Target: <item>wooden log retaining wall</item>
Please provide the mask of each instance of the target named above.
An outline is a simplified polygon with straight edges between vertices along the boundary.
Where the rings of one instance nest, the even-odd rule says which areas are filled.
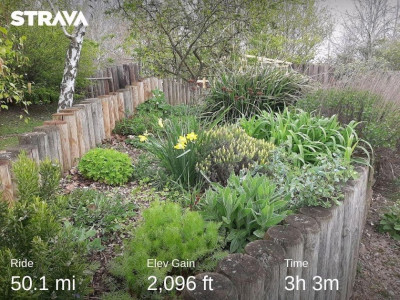
[[[263,299],[280,300],[310,300],[314,299],[335,300],[350,299],[356,275],[359,246],[371,195],[370,190],[370,176],[368,167],[357,167],[359,176],[357,180],[348,182],[344,190],[345,196],[341,206],[334,206],[330,208],[312,207],[301,208],[299,212],[286,218],[283,225],[279,225],[269,228],[265,234],[264,239],[251,242],[245,248],[244,254],[230,254],[219,263],[215,273],[202,273],[196,276],[196,287],[193,291],[185,290],[183,294],[183,299],[190,300],[206,299],[210,300],[225,299],[259,300]],[[204,288],[203,278],[208,276],[213,279],[212,285],[213,291]],[[308,263],[307,267],[294,266],[288,263],[289,259]],[[290,291],[284,287],[291,288],[292,277],[287,276],[294,276],[293,284],[298,287]]]
[[[87,90],[88,98],[75,104],[71,107],[60,111],[52,115],[52,120],[45,121],[42,126],[36,127],[33,132],[22,134],[19,138],[19,146],[0,151],[0,190],[7,201],[13,201],[16,197],[16,191],[15,180],[12,173],[12,164],[22,149],[37,162],[49,158],[60,163],[63,173],[68,171],[77,164],[78,159],[91,149],[102,143],[105,139],[109,139],[117,122],[124,118],[133,116],[137,106],[152,97],[152,90],[158,89],[164,92],[167,102],[174,105],[179,104],[192,104],[202,92],[200,86],[173,79],[160,79],[155,77],[140,79],[140,69],[138,64],[125,64],[123,65],[110,67],[95,74],[92,83]]]

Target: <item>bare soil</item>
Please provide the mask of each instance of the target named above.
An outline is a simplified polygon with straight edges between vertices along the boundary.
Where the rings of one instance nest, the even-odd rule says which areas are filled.
[[[394,181],[400,177],[400,150],[395,153],[385,153],[385,157],[377,167],[377,179],[373,189],[373,194],[370,208],[362,238],[359,256],[357,275],[352,300],[363,299],[374,300],[387,299],[400,300],[400,241],[396,241],[387,234],[379,233],[377,228],[380,221],[380,217],[387,207],[391,206],[396,200],[400,200],[400,185]]]

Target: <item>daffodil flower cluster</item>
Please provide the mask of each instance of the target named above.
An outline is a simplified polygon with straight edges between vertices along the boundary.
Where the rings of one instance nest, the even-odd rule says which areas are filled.
[[[181,150],[185,149],[188,143],[188,141],[193,142],[196,140],[197,140],[198,135],[196,134],[192,131],[185,136],[179,136],[178,141],[178,143],[173,147],[176,149]]]
[[[146,129],[145,133],[142,134],[144,135],[139,135],[138,138],[139,136],[139,141],[142,142],[146,142],[148,139],[149,134]]]

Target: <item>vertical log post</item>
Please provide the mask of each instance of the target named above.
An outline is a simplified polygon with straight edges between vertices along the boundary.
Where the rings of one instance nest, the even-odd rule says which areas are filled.
[[[93,132],[95,140],[95,146],[101,143],[104,137],[104,124],[102,116],[102,111],[101,104],[97,98],[90,98],[92,99],[87,99],[81,102],[81,104],[87,104],[91,106],[92,119],[93,125]]]
[[[3,200],[9,203],[12,203],[15,199],[14,189],[13,185],[11,169],[11,160],[8,159],[4,157],[0,154],[0,195],[1,193],[3,199],[0,199],[0,201]]]
[[[60,164],[62,171],[64,168],[63,157],[62,152],[61,139],[59,130],[56,126],[52,125],[42,125],[44,126],[39,126],[34,128],[34,130],[40,132],[44,132],[46,133],[48,137],[49,155],[51,160],[54,161],[58,162]]]
[[[230,254],[218,263],[217,272],[229,278],[237,288],[240,300],[259,300],[264,299],[264,283],[266,275],[264,269],[258,260],[246,254]]]
[[[110,112],[108,100],[108,97],[99,97],[100,101],[101,99],[102,111],[104,127],[105,139],[110,139],[111,137],[111,125]]]
[[[236,288],[232,282],[226,277],[221,274],[217,273],[202,273],[195,276],[195,280],[196,288],[192,290],[185,289],[182,295],[184,300],[238,300],[238,293]],[[212,292],[207,285],[205,290],[204,288],[204,278],[212,278]]]
[[[131,87],[132,102],[133,106],[133,113],[136,113],[136,109],[139,104],[139,93],[138,86],[136,85],[134,85],[132,86]]]
[[[303,255],[304,239],[300,231],[292,226],[288,226],[278,225],[269,228],[265,235],[265,239],[273,241],[279,244],[284,248],[286,252],[287,272],[287,276],[290,276],[296,280],[296,276],[301,279],[302,272],[302,268],[288,265],[290,259],[294,261],[303,261]],[[285,299],[290,300],[300,300],[300,290],[296,289],[291,290],[293,291],[285,291]]]
[[[73,165],[71,153],[70,148],[70,136],[69,132],[68,123],[65,121],[55,120],[57,121],[46,121],[45,120],[44,125],[49,125],[57,127],[60,136],[61,150],[62,159],[63,163],[62,170],[65,172],[69,171],[72,167]]]
[[[305,284],[306,288],[304,291],[301,291],[300,298],[302,300],[314,299],[314,289],[312,288],[314,283],[313,279],[317,274],[318,248],[319,250],[319,226],[316,220],[306,215],[299,214],[295,214],[287,217],[285,220],[286,223],[296,228],[302,233],[304,240],[303,257],[303,261],[307,261],[308,266],[302,268],[302,273],[301,278],[305,280]]]
[[[57,120],[64,121],[66,122],[68,126],[69,144],[69,148],[72,166],[75,166],[77,161],[80,157],[80,149],[78,136],[77,129],[76,115],[73,113],[58,113],[51,115],[53,116],[53,120]]]
[[[284,300],[285,283],[285,279],[287,271],[286,263],[284,260],[286,256],[285,250],[279,245],[270,240],[257,240],[246,245],[245,249],[245,253],[257,259],[265,269],[267,275],[265,281],[265,300],[277,300],[279,299]]]
[[[317,268],[317,275],[323,278],[327,278],[328,270],[330,263],[330,254],[331,246],[330,241],[332,229],[331,227],[332,219],[332,214],[330,210],[326,208],[318,207],[304,207],[300,209],[300,213],[311,217],[315,219],[318,223],[320,228],[319,241],[318,259]],[[315,299],[325,300],[325,291],[315,291]],[[331,251],[339,251],[339,249],[336,249],[334,245]]]
[[[96,141],[94,129],[94,124],[92,111],[92,107],[90,103],[82,103],[74,105],[74,107],[81,108],[82,108],[83,111],[85,115],[85,117],[87,128],[87,134],[88,150],[94,148],[96,145]]]
[[[49,157],[49,151],[48,138],[46,133],[44,132],[31,132],[29,133],[24,133],[18,136],[20,145],[35,145],[38,149],[38,153],[39,159],[40,161],[44,160]]]

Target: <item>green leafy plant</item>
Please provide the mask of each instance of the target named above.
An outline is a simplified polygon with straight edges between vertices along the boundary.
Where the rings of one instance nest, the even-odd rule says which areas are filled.
[[[44,201],[37,198],[27,200],[22,198],[6,211],[0,232],[0,283],[8,282],[8,284],[0,284],[0,297],[4,299],[21,299],[26,298],[53,299],[54,297],[71,298],[75,295],[83,295],[88,292],[88,286],[91,277],[90,268],[84,259],[86,252],[86,241],[78,238],[72,228],[62,226],[53,214],[53,209]],[[46,287],[55,286],[57,278],[75,278],[76,286],[74,291],[49,289],[45,290],[37,289],[29,291],[22,289],[15,291],[11,289],[10,278],[18,275],[31,277],[33,286],[42,286],[41,276],[46,276]],[[19,269],[10,266],[11,258],[25,258],[34,262],[32,268]]]
[[[382,215],[380,223],[378,228],[380,232],[386,232],[390,234],[394,239],[400,241],[400,201],[397,201],[394,205],[388,208],[386,212]]]
[[[354,120],[342,128],[335,115],[329,118],[314,116],[310,113],[299,110],[291,111],[286,108],[282,113],[263,112],[261,116],[254,116],[248,120],[242,119],[240,124],[250,136],[260,139],[264,139],[278,146],[283,144],[288,153],[293,153],[296,159],[294,162],[298,165],[309,163],[313,164],[318,163],[320,154],[326,154],[331,156],[335,153],[343,157],[348,162],[355,160],[353,155],[356,150],[360,150],[369,157],[368,151],[361,144],[363,141],[359,138],[355,129],[358,124]]]
[[[40,182],[40,190],[39,195],[41,199],[50,199],[54,198],[58,190],[59,184],[61,177],[61,169],[59,164],[53,162],[49,159],[45,159],[45,160],[40,162],[39,168]]]
[[[143,299],[150,293],[147,289],[149,283],[148,276],[156,276],[158,280],[156,284],[161,284],[166,275],[179,275],[195,268],[188,268],[174,267],[171,263],[174,259],[195,261],[197,265],[201,260],[215,252],[219,248],[221,240],[218,234],[218,224],[213,222],[205,222],[199,213],[194,211],[184,210],[177,204],[168,202],[164,204],[157,201],[153,203],[151,207],[143,211],[143,221],[134,231],[132,239],[127,242],[123,256],[116,259],[112,268],[113,273],[124,278],[127,282],[129,290],[133,291],[138,298]],[[147,266],[149,258],[155,259],[159,261],[166,261],[170,262],[167,267],[158,267],[150,268]]]
[[[205,219],[218,222],[222,222],[222,227],[226,229],[227,242],[230,244],[230,252],[240,252],[249,241],[262,238],[268,228],[281,222],[291,212],[285,209],[289,201],[282,194],[277,191],[275,184],[270,181],[267,177],[258,175],[252,176],[249,173],[245,175],[239,176],[233,174],[229,177],[226,188],[218,184],[213,184],[211,189],[207,190],[200,202],[200,206],[203,212]]]
[[[251,137],[241,128],[235,125],[227,125],[215,128],[206,132],[205,136],[206,145],[202,147],[205,148],[206,156],[203,152],[204,159],[199,160],[197,164],[197,169],[205,175],[211,182],[218,182],[225,185],[231,173],[238,175],[240,170],[250,168],[258,164],[263,164],[267,163],[268,158],[270,151],[274,149],[274,145],[268,142]]]
[[[184,105],[179,105],[173,106],[167,103],[163,92],[159,90],[152,90],[153,97],[141,104],[137,108],[137,113],[131,118],[124,119],[116,124],[114,131],[115,133],[127,136],[130,135],[138,136],[146,132],[158,135],[162,134],[162,129],[158,124],[159,119],[165,119],[167,118],[174,122],[178,122],[181,119],[191,118],[192,115],[196,113],[195,109]]]
[[[48,159],[43,161],[38,165],[22,151],[19,155],[17,161],[12,164],[13,171],[15,175],[19,198],[28,200],[39,196],[45,199],[49,199],[55,196],[58,188],[59,180],[60,182],[61,171],[60,166]]]
[[[25,36],[18,37],[11,33],[5,27],[0,27],[0,111],[3,109],[8,109],[8,104],[13,102],[18,103],[23,103],[26,107],[29,103],[24,100],[24,95],[25,83],[23,79],[23,73],[20,69],[28,63],[28,58],[22,54],[23,45],[26,38]]]
[[[104,240],[107,240],[114,237],[114,235],[126,229],[132,217],[136,215],[136,206],[131,199],[123,197],[119,195],[107,195],[98,191],[90,189],[76,189],[67,195],[59,202],[64,209],[63,213],[63,217],[68,219],[75,227],[81,227],[93,230],[96,232],[96,236]]]
[[[286,195],[289,195],[289,208],[294,209],[305,206],[318,206],[329,207],[334,203],[339,205],[344,196],[342,189],[344,185],[348,180],[357,178],[357,174],[354,170],[354,167],[340,156],[334,153],[330,156],[322,153],[317,156],[318,163],[314,164],[307,164],[299,165],[295,163],[298,159],[296,154],[286,152],[286,148],[283,146],[277,148],[272,154],[269,162],[262,171],[266,175],[277,185],[277,189]]]
[[[339,121],[343,124],[348,124],[353,120],[361,122],[356,129],[361,137],[369,142],[375,148],[385,147],[393,149],[400,140],[400,127],[398,121],[400,117],[400,109],[395,103],[384,100],[382,96],[366,91],[355,90],[350,88],[343,89],[321,89],[309,94],[297,102],[297,106],[307,111],[316,111],[319,115],[328,116],[337,115]]]
[[[233,122],[243,117],[249,117],[263,110],[268,109],[279,110],[286,106],[294,104],[303,94],[307,86],[307,78],[293,71],[280,68],[268,67],[246,67],[236,71],[223,70],[217,75],[211,86],[210,91],[205,100],[204,115],[212,119],[217,119],[222,113],[224,122]]]
[[[89,150],[81,159],[78,166],[79,170],[84,177],[112,185],[121,185],[127,183],[131,176],[133,171],[132,161],[128,154],[122,153],[114,149],[110,149],[94,148],[96,149]]]

